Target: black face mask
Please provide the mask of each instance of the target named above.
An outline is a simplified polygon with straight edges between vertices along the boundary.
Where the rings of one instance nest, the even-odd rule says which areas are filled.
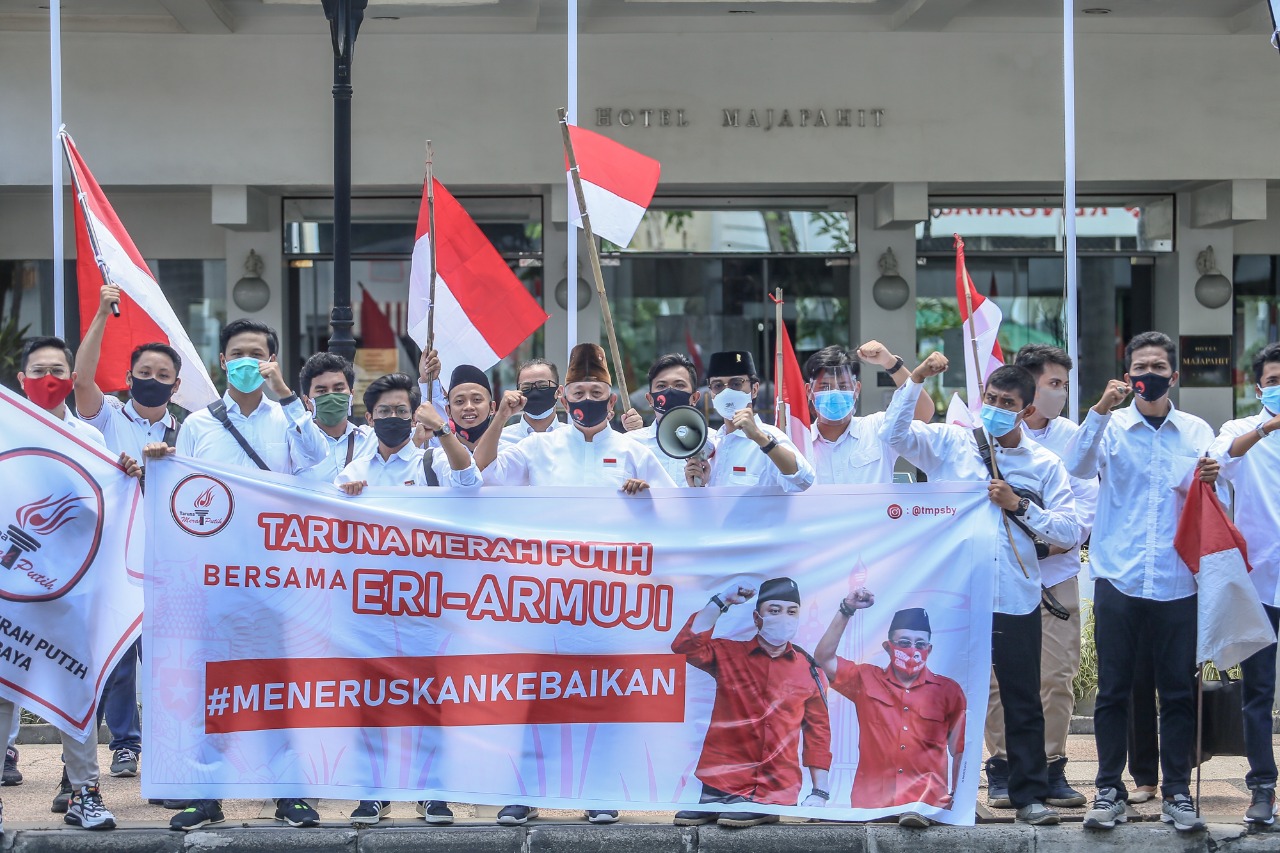
[[[374,419],[373,426],[377,438],[385,446],[395,448],[400,446],[410,439],[413,427],[411,418],[389,417]]]
[[[690,405],[692,393],[671,388],[653,394],[653,408],[656,414],[662,415],[677,407]]]
[[[154,408],[167,405],[173,394],[176,383],[167,384],[151,378],[145,378],[131,377],[130,394],[132,398],[138,405],[148,408]]]
[[[526,400],[524,414],[536,417],[543,417],[554,410],[557,388],[536,388],[524,393]]]
[[[568,404],[569,412],[575,423],[584,428],[592,428],[604,422],[608,416],[609,400],[593,400],[588,399]]]
[[[464,428],[454,423],[454,430],[456,434],[469,443],[473,444],[479,441],[490,425],[493,419],[492,413],[486,420],[470,428]]]
[[[1136,394],[1143,399],[1149,402],[1154,402],[1167,394],[1171,384],[1171,378],[1148,372],[1137,376],[1131,376],[1131,384]]]

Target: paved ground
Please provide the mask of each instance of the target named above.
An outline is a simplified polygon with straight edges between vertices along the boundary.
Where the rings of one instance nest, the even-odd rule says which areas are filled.
[[[61,773],[60,748],[57,744],[22,746],[19,766],[25,778],[21,786],[1,788],[6,831],[62,827],[62,817],[48,810]],[[1243,758],[1218,756],[1203,766],[1201,811],[1212,823],[1238,823],[1249,801],[1243,778],[1248,768]],[[103,798],[122,826],[140,828],[165,826],[172,813],[140,798],[140,778],[114,778],[104,775],[102,782]],[[1067,774],[1070,782],[1089,798],[1094,794],[1092,783],[1096,768],[1092,735],[1072,735],[1069,742]],[[226,801],[227,826],[257,827],[273,825],[274,805],[269,801]],[[354,801],[321,800],[318,809],[325,825],[345,826]],[[478,814],[476,807],[461,804],[453,806],[459,824],[491,824],[495,808]],[[394,826],[423,826],[411,803],[395,803],[391,812]],[[639,824],[670,823],[670,814],[624,813],[624,821]],[[541,822],[583,822],[582,812],[544,811]],[[1135,807],[1138,814],[1154,819],[1160,814],[1158,801]],[[982,819],[1011,820],[1013,812],[1008,809],[979,812]],[[106,746],[100,747],[100,762],[105,771],[111,760]],[[1063,809],[1064,817],[1081,819],[1083,809]],[[979,801],[984,801],[986,795],[980,792]]]

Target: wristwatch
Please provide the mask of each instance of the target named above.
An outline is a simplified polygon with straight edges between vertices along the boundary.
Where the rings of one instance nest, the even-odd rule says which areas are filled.
[[[1265,421],[1259,424],[1255,429],[1260,439],[1265,439],[1270,433],[1267,432],[1265,428],[1267,422]]]
[[[857,611],[857,608],[852,608],[847,606],[846,602],[842,599],[838,608],[838,612],[845,617],[853,617]]]
[[[440,428],[433,430],[433,434],[437,439],[447,434],[453,434],[453,430],[451,426],[447,421]]]
[[[882,368],[883,371],[891,375],[904,367],[904,359],[900,356],[895,358],[894,364],[887,368]]]
[[[774,449],[778,447],[779,443],[776,438],[772,438],[769,442],[763,446],[759,446],[762,452],[767,455]]]
[[[729,605],[722,600],[718,593],[710,598],[709,603],[716,605],[722,614],[725,613],[729,610]]]
[[[1014,516],[1023,517],[1027,512],[1031,502],[1028,498],[1024,497],[1019,500],[1018,506],[1014,512]]]

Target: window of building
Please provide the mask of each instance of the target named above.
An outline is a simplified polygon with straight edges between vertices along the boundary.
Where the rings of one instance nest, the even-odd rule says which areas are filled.
[[[1259,409],[1252,363],[1257,354],[1268,344],[1280,340],[1280,256],[1256,255],[1244,255],[1234,258],[1234,326],[1235,368],[1233,372],[1234,396],[1234,417],[1241,417],[1257,413]]]

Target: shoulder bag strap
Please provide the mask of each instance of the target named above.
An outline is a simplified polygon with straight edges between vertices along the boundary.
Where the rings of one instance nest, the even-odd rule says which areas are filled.
[[[226,430],[231,434],[241,448],[261,470],[270,471],[270,467],[265,463],[259,455],[230,420],[224,401],[217,400],[208,406],[208,410],[222,426]]]

